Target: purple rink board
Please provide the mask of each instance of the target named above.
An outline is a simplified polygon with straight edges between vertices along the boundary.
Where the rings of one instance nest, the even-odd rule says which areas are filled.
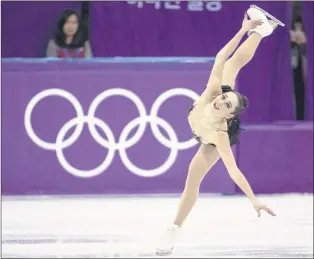
[[[138,176],[129,171],[129,165],[125,165],[116,151],[107,169],[97,176],[89,178],[76,177],[67,172],[58,161],[55,151],[41,148],[32,141],[26,131],[24,124],[24,116],[27,105],[34,96],[45,89],[58,88],[68,91],[75,96],[82,106],[86,115],[92,101],[102,92],[112,88],[123,88],[129,90],[138,97],[148,113],[156,98],[171,88],[185,88],[190,89],[192,84],[195,92],[201,92],[204,87],[204,76],[208,74],[208,69],[190,69],[191,65],[155,64],[148,65],[138,64],[109,64],[77,63],[73,64],[65,62],[57,63],[52,62],[47,64],[29,63],[20,64],[3,63],[3,138],[3,173],[2,180],[4,193],[17,194],[35,193],[56,194],[147,193],[179,192],[183,189],[189,163],[197,149],[197,144],[188,149],[182,145],[183,150],[179,150],[170,169],[160,176],[151,178]],[[75,112],[71,104],[59,97],[46,97],[34,109],[31,119],[32,126],[37,135],[45,141],[55,142],[58,132],[65,123],[75,117]],[[142,138],[137,141],[127,149],[127,155],[135,166],[144,169],[159,168],[167,160],[170,153],[170,149],[162,145],[154,137],[148,126],[146,131]],[[89,132],[88,127],[84,127],[83,133],[75,143],[64,150],[65,155],[70,164],[79,169],[86,170],[97,167],[108,155],[108,150],[100,145],[94,140]],[[96,111],[96,116],[108,124],[118,142],[122,131],[134,118],[138,117],[138,112],[133,102],[123,97],[115,96],[103,101]],[[186,118],[188,109],[192,103],[192,99],[182,96],[173,96],[162,105],[158,115],[171,125],[180,142],[190,139],[191,135]],[[207,192],[234,193],[234,185],[230,180],[222,165],[218,165],[208,181],[204,182],[202,190]],[[164,131],[165,137],[172,132]]]
[[[279,123],[271,125],[261,125],[249,126],[241,135],[241,141],[237,149],[237,161],[241,170],[246,176],[254,191],[258,193],[286,193],[287,191],[297,193],[313,193],[313,122],[293,122],[282,124]],[[238,187],[236,192],[241,192]]]
[[[24,62],[4,62],[2,66],[3,71],[2,78],[2,190],[3,194],[124,194],[147,193],[176,193],[182,191],[190,161],[197,150],[197,145],[187,141],[191,136],[186,117],[188,108],[192,103],[192,99],[184,96],[175,96],[171,89],[182,88],[178,93],[192,95],[202,92],[210,70],[210,63],[158,63],[142,64],[76,62]],[[96,109],[93,123],[100,127],[91,132],[84,123],[83,131],[76,141],[71,137],[74,131],[68,122],[75,126],[76,111],[68,100],[55,96],[46,97],[36,104],[30,117],[26,110],[30,108],[32,98],[47,89],[58,89],[57,93],[66,94],[76,106],[79,112],[87,115],[92,102],[103,92],[121,89],[137,101],[137,105],[123,96],[113,96],[102,101]],[[203,192],[223,193],[231,194],[236,192],[236,187],[229,177],[221,161],[207,177],[201,187]],[[145,119],[159,123],[162,136],[152,132],[149,122],[142,138],[138,133],[137,123],[143,120],[134,121],[138,116],[137,106],[149,115],[153,104],[158,106],[158,99],[170,92],[169,99],[160,105],[157,118],[152,115]],[[307,138],[307,145],[313,142],[304,133],[293,136],[300,139],[292,144]],[[245,163],[245,173],[254,178],[255,168],[248,168]],[[31,129],[41,139],[54,144],[46,144],[39,141],[30,133]],[[303,159],[312,161],[313,153],[306,157],[299,152],[298,160]],[[291,160],[291,155],[280,152],[282,161]],[[313,174],[312,167],[298,173]],[[296,191],[287,184],[285,192]],[[235,154],[241,168],[242,158]],[[281,187],[277,190],[274,184],[272,192],[282,191]],[[307,184],[305,189],[299,188],[299,192],[308,191]],[[80,171],[93,169],[97,170],[85,173]],[[62,143],[62,134],[64,132],[66,141]],[[30,118],[30,124],[25,123],[25,118]],[[241,143],[235,150],[241,152]],[[267,171],[265,177],[274,171]],[[290,134],[286,139],[282,133],[282,139],[286,141]],[[294,182],[294,177],[286,180]],[[108,150],[107,137],[110,141]],[[168,139],[174,140],[169,145]],[[98,170],[100,164],[105,165]],[[289,173],[290,178],[296,176]],[[86,120],[90,117],[80,117]],[[148,169],[158,169],[152,172]],[[312,134],[313,128],[308,130]],[[285,173],[277,171],[276,174]]]

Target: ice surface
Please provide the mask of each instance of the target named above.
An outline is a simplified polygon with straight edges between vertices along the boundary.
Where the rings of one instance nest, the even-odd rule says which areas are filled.
[[[36,258],[72,258],[155,257],[155,245],[162,231],[172,222],[179,199],[179,196],[145,196],[113,197],[107,196],[37,197],[27,196],[23,197],[4,197],[2,204],[2,257]],[[260,219],[246,197],[238,196],[218,196],[202,195],[184,225],[181,238],[172,257],[258,258],[313,258],[313,195],[299,195],[279,195],[263,196],[259,198],[277,213],[277,217],[271,217],[264,213]]]

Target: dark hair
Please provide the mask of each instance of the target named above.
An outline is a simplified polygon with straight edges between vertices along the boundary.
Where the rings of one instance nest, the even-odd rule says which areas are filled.
[[[60,16],[58,21],[54,39],[56,44],[60,47],[63,48],[79,48],[83,46],[84,46],[85,41],[83,37],[81,24],[80,19],[78,15],[74,10],[70,9],[65,9]],[[78,29],[73,38],[73,40],[70,44],[66,44],[65,40],[66,36],[63,31],[64,24],[66,23],[70,16],[73,16],[71,15],[76,15],[78,20]]]
[[[239,103],[238,106],[235,107],[235,111],[231,114],[237,115],[241,113],[242,111],[248,107],[248,98],[245,96],[235,91],[230,91],[236,94],[238,98]]]

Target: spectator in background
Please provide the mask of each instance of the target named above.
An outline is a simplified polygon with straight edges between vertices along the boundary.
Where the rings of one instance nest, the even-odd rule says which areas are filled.
[[[86,39],[85,35],[82,30],[83,29],[79,19],[78,15],[74,10],[66,9],[61,15],[59,20],[57,26],[56,32],[54,38],[49,41],[46,54],[47,57],[72,58],[92,58],[92,53],[90,43]]]
[[[292,24],[290,32],[291,48],[291,61],[293,72],[294,89],[296,112],[296,120],[304,120],[305,116],[305,97],[306,67],[306,38],[304,30],[303,22],[301,14],[301,8],[296,7],[294,11]]]

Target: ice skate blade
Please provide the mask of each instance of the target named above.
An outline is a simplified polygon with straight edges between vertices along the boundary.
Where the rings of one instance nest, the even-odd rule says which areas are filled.
[[[275,17],[270,14],[261,8],[255,5],[250,5],[251,8],[254,8],[262,12],[269,18],[279,25],[283,27],[286,25],[283,23]]]

